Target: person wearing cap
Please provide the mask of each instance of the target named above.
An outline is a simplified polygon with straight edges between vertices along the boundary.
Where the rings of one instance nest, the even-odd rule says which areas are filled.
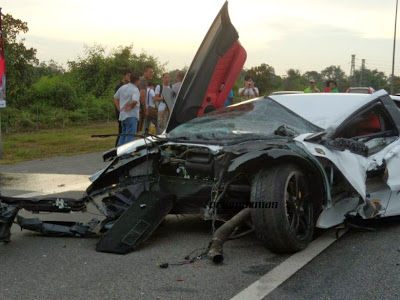
[[[315,78],[310,78],[309,80],[310,86],[305,89],[304,92],[305,93],[318,93],[321,91],[316,87],[316,83],[314,79]]]

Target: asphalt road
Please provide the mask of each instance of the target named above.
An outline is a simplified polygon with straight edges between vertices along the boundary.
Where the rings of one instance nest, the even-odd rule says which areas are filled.
[[[13,225],[11,243],[0,245],[0,299],[230,299],[254,282],[265,278],[276,267],[282,266],[292,258],[287,255],[276,255],[265,249],[253,234],[226,243],[224,249],[224,264],[216,266],[205,257],[191,264],[173,265],[163,270],[157,265],[164,262],[177,263],[193,251],[197,254],[208,245],[211,235],[211,224],[196,216],[168,216],[149,240],[135,251],[126,255],[118,255],[95,252],[95,245],[99,238],[48,238],[25,230],[21,232],[17,225]],[[375,230],[352,229],[270,293],[263,299],[364,299],[368,298],[399,299],[400,273],[400,220],[395,218],[367,224]],[[101,152],[93,154],[40,160],[11,165],[0,165],[0,192],[6,196],[26,195],[30,193],[60,195],[71,197],[80,197],[87,182],[85,177],[107,166],[101,159]],[[46,214],[32,215],[23,210],[22,215],[45,219],[70,220],[83,222],[98,216],[91,214]],[[261,299],[255,296],[247,299]]]
[[[205,258],[191,264],[173,265],[166,269],[161,269],[158,264],[166,262],[171,264],[183,261],[185,256],[191,253],[198,254],[207,246],[211,237],[211,223],[203,220],[197,216],[168,216],[151,238],[137,250],[127,255],[118,255],[95,252],[95,245],[99,238],[55,238],[45,237],[25,230],[21,232],[17,225],[13,225],[11,243],[0,245],[0,299],[189,299],[229,299],[282,261],[287,256],[277,256],[266,250],[253,235],[227,242],[224,254],[224,265],[217,266]],[[57,193],[57,191],[77,186],[77,182],[84,181],[84,174],[89,175],[107,166],[101,159],[101,153],[69,157],[60,157],[28,162],[12,165],[0,165],[0,190],[4,196],[25,195],[36,192],[43,194],[53,191],[58,195],[69,197],[81,197],[83,190],[74,190]],[[63,214],[38,214],[32,215],[24,211],[19,213],[26,217],[37,217],[48,220],[70,220],[83,222],[97,216],[83,213]]]

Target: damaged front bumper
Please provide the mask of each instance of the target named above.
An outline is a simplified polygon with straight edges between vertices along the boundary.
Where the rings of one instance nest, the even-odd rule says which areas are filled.
[[[63,222],[53,222],[53,225],[49,224],[52,222],[44,222],[37,219],[25,219],[17,215],[20,209],[24,209],[34,213],[45,212],[50,212],[69,213],[73,211],[86,211],[86,204],[87,200],[84,198],[78,199],[54,197],[42,198],[29,198],[9,197],[1,196],[0,194],[0,242],[9,242],[11,234],[10,230],[14,220],[17,216],[17,223],[23,228],[41,232],[45,234],[51,232],[55,235],[62,236],[72,236],[72,234],[67,234],[67,228],[73,227],[75,224],[68,226],[57,224]],[[83,232],[80,228],[79,232]],[[59,230],[58,234],[55,233]]]
[[[17,215],[19,210],[17,207],[8,205],[0,201],[0,243],[3,242],[9,242],[10,240],[11,232],[10,234],[10,229],[16,216]]]

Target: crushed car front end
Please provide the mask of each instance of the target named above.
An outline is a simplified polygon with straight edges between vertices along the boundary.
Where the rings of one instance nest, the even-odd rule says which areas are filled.
[[[96,175],[93,182],[87,190],[87,198],[95,203],[102,203],[106,217],[102,222],[103,228],[109,229],[96,248],[100,251],[123,253],[130,251],[145,240],[153,231],[167,214],[201,213],[205,219],[228,220],[244,208],[252,205],[251,188],[256,174],[275,165],[291,161],[300,165],[319,181],[318,189],[324,186],[324,182],[319,179],[324,170],[318,170],[318,166],[310,155],[295,143],[293,138],[303,132],[318,132],[320,129],[289,111],[284,107],[269,98],[261,98],[221,109],[181,125],[162,137],[147,137],[130,143],[110,153],[105,153],[104,158],[113,160],[108,167]]]

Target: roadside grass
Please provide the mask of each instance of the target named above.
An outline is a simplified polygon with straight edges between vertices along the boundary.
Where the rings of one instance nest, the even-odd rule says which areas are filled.
[[[24,161],[60,156],[68,156],[88,153],[105,151],[115,146],[116,137],[98,138],[92,138],[91,135],[102,134],[118,134],[118,123],[114,121],[96,124],[92,124],[78,127],[71,127],[59,129],[43,130],[34,132],[20,133],[10,135],[2,134],[2,157],[0,160],[0,164],[11,164]]]

